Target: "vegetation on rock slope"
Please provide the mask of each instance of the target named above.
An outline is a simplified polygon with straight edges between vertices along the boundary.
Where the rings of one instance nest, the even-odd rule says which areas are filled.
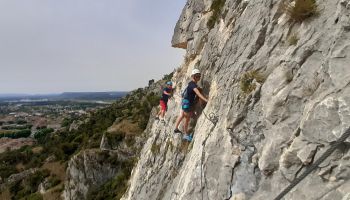
[[[163,80],[152,84],[145,88],[140,88],[130,93],[125,97],[119,100],[108,107],[91,114],[88,119],[76,119],[84,122],[75,130],[69,131],[69,125],[74,121],[67,119],[66,129],[53,133],[52,131],[41,131],[37,138],[37,145],[32,147],[23,147],[19,150],[9,151],[0,154],[0,176],[2,180],[5,180],[11,175],[28,169],[35,168],[43,169],[43,165],[48,162],[47,159],[51,157],[58,163],[65,166],[70,157],[83,149],[99,148],[103,134],[106,133],[108,128],[112,126],[116,119],[121,122],[127,121],[130,126],[137,127],[132,135],[128,134],[122,129],[115,131],[119,134],[110,134],[108,140],[113,143],[125,143],[131,147],[135,142],[136,137],[140,137],[142,132],[146,128],[151,111],[154,106],[158,105],[161,92],[160,87],[164,82],[172,78],[172,73],[164,76]],[[135,162],[134,156],[132,159],[120,162],[118,164],[120,171],[116,177],[90,193],[88,198],[97,199],[120,198],[126,189],[129,176]],[[10,193],[12,199],[22,198],[29,199],[29,198],[42,199],[41,195],[37,191],[37,185],[41,183],[45,178],[52,179],[56,176],[48,170],[40,170],[40,173],[45,172],[44,176],[31,175],[10,185]],[[130,148],[130,153],[136,156],[140,148]],[[64,180],[58,179],[56,183],[61,182],[61,189]],[[32,187],[28,188],[28,183],[32,183]],[[40,151],[33,151],[39,147]],[[6,186],[3,191],[8,190]],[[63,191],[59,188],[57,192]]]

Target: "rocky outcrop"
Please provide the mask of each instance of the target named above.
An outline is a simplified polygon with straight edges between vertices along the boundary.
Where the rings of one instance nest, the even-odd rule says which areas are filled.
[[[185,61],[175,74],[173,79],[177,87],[174,99],[170,100],[165,124],[151,121],[147,133],[149,137],[141,153],[141,157],[133,171],[129,189],[122,199],[184,199],[272,199],[319,157],[334,143],[350,125],[350,69],[348,65],[350,58],[350,0],[318,1],[319,14],[304,21],[291,23],[283,10],[284,1],[270,0],[251,1],[245,0],[225,0],[221,12],[212,29],[207,24],[214,12],[211,8],[213,0],[188,0],[177,23],[172,42],[172,46],[186,49]],[[348,199],[350,195],[350,162],[349,158],[350,138],[345,142],[314,171],[294,189],[286,195],[285,199],[328,199],[341,200]],[[181,140],[181,135],[173,134],[174,124],[180,110],[181,92],[189,80],[190,71],[195,68],[201,69],[203,75],[200,83],[210,100],[204,109],[198,109],[192,124],[195,140],[190,144]],[[247,71],[256,75],[251,80],[242,80]],[[290,44],[289,39],[293,34],[298,37],[295,44]]]
[[[80,199],[86,199],[88,192],[100,186],[106,182],[114,177],[118,171],[118,155],[116,152],[96,150],[85,150],[76,155],[69,161],[66,173],[65,189],[63,193],[63,198],[67,200]]]
[[[16,174],[12,174],[11,176],[7,178],[6,184],[10,185],[11,184],[24,179],[29,176],[37,172],[38,170],[38,168],[33,168],[26,170]]]

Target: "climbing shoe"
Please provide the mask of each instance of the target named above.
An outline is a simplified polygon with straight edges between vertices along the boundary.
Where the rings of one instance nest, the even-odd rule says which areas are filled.
[[[192,136],[191,135],[187,135],[187,134],[183,136],[183,139],[188,141],[189,142],[193,141],[192,140]]]
[[[160,122],[164,124],[166,123],[164,119],[161,119]]]
[[[176,129],[175,128],[174,133],[178,133],[182,134],[182,132],[178,129]]]
[[[157,116],[156,115],[155,120],[159,120],[159,117]]]

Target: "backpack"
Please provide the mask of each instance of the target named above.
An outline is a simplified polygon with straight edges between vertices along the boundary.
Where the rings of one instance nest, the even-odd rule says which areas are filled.
[[[187,90],[188,86],[182,91],[181,96],[183,99],[187,99],[188,95]]]

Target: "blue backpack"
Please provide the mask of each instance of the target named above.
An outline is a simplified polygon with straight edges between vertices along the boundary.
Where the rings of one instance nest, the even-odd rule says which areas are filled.
[[[188,85],[183,91],[181,95],[182,97],[182,109],[187,110],[190,108],[190,103],[188,99],[188,91],[187,93]]]

